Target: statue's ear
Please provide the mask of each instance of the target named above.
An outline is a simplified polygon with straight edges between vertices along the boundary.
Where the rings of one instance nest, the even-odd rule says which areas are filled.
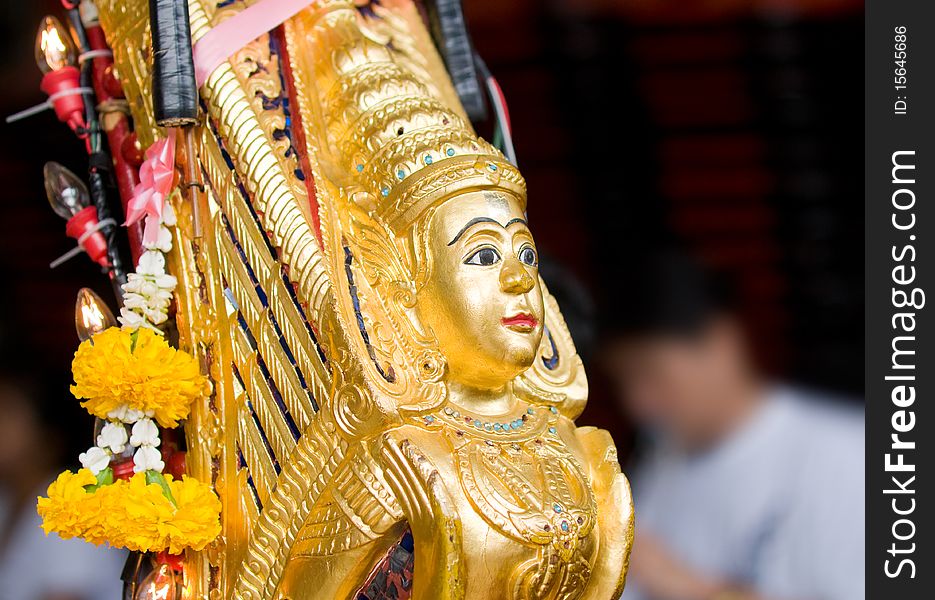
[[[573,419],[580,415],[587,401],[588,386],[583,364],[576,351],[573,341],[562,316],[557,303],[540,277],[545,307],[544,332],[533,365],[514,380],[514,390],[528,401],[534,403],[543,403],[555,406],[564,416]]]
[[[445,399],[446,389],[442,381],[447,365],[433,338],[424,326],[416,310],[416,286],[411,269],[413,261],[392,230],[356,201],[343,202],[342,211],[333,211],[331,222],[338,222],[341,230],[334,232],[334,239],[341,239],[342,255],[333,257],[335,305],[350,343],[370,388],[386,410],[425,411],[436,407]]]

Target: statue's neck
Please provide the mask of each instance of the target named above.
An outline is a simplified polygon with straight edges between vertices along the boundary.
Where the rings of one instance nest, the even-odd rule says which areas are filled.
[[[517,401],[512,392],[512,387],[509,383],[495,390],[479,389],[454,381],[448,381],[450,403],[459,407],[464,410],[477,415],[492,416],[507,415],[515,412]]]

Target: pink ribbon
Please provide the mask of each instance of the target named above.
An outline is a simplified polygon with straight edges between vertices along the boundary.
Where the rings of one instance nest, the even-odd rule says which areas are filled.
[[[255,39],[275,28],[310,4],[313,0],[261,0],[213,27],[194,44],[193,51],[196,83],[199,88],[203,86],[212,72],[233,54]]]
[[[152,245],[157,243],[165,203],[171,191],[174,178],[175,152],[175,130],[170,129],[168,137],[155,142],[146,150],[144,161],[140,168],[140,183],[134,187],[133,196],[128,203],[126,225],[131,225],[146,217],[143,236],[143,245]]]

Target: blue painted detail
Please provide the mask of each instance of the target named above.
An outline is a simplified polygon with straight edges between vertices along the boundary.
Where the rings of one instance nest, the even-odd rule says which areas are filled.
[[[566,532],[569,530],[569,525],[567,521],[562,521],[561,524],[561,529]]]
[[[405,174],[406,175],[404,170],[401,169],[397,171],[397,175],[398,179],[402,180],[405,178]]]
[[[428,165],[432,164],[433,160],[432,156],[427,154],[423,157],[424,164]]]
[[[271,374],[264,360],[258,352],[255,359],[262,375],[270,389],[275,402],[288,426],[293,437],[296,441],[301,437],[301,433],[290,412],[287,407],[277,386],[272,378]]]
[[[497,171],[497,167],[496,165],[492,163],[488,163],[488,169],[493,172],[495,172]]]
[[[357,164],[356,167],[357,172],[362,172],[364,168],[364,165],[362,164]]]
[[[563,509],[561,505],[557,503],[553,503],[553,509],[555,513],[562,513]]]
[[[238,323],[242,330],[246,335],[249,344],[252,350],[257,351],[257,343],[255,337],[254,337],[241,313],[237,312],[237,317]]]
[[[252,498],[258,510],[262,510],[263,507],[261,502],[253,479],[239,444],[237,442],[236,447],[237,462],[238,468],[246,471],[247,475],[247,483],[250,490]]]
[[[542,357],[541,359],[545,367],[550,370],[555,370],[558,366],[560,358],[555,341],[547,326],[545,329],[545,334],[551,346],[551,357]]]
[[[257,428],[264,446],[273,464],[274,469],[278,475],[281,471],[281,467],[268,439],[267,435],[260,422],[257,414],[253,406],[252,401],[247,400],[246,404],[252,420]]]
[[[414,552],[414,540],[412,535],[411,530],[407,530],[400,542],[400,546],[409,552]]]
[[[358,327],[361,336],[368,351],[368,354],[376,369],[385,380],[391,383],[395,381],[395,375],[391,369],[389,373],[383,371],[382,367],[378,362],[367,331],[360,308],[360,302],[358,297],[352,269],[353,255],[348,247],[344,245],[345,261],[345,273],[347,280]]]
[[[381,193],[384,197],[388,197],[390,190],[388,187],[383,187],[381,191]]]
[[[454,148],[450,148],[450,146],[446,151],[447,156],[449,156],[450,157],[455,155],[455,151]]]
[[[557,431],[555,427],[549,427],[548,431],[553,434],[555,434]]]
[[[302,317],[302,320],[308,334],[312,340],[323,365],[330,371],[331,367],[327,358],[319,343],[302,306],[298,299],[294,288],[291,282],[285,273],[282,273],[282,278],[286,286],[286,288],[295,306]],[[313,397],[313,401],[317,412],[318,406]]]

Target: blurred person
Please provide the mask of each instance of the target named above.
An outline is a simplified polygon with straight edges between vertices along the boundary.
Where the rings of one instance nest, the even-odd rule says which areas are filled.
[[[122,596],[121,573],[126,553],[105,547],[96,547],[77,539],[63,540],[54,533],[46,536],[41,527],[41,520],[36,511],[37,496],[45,494],[48,485],[57,475],[67,436],[55,424],[75,427],[75,422],[68,423],[68,398],[56,398],[42,391],[40,386],[21,373],[0,373],[0,600],[116,600]]]
[[[738,318],[712,278],[683,255],[669,253],[647,262],[638,287],[629,291],[618,313],[628,317],[606,346],[604,364],[629,415],[649,442],[632,478],[636,510],[636,535],[628,584],[622,600],[860,600],[864,598],[864,440],[862,410],[770,380],[756,366]]]

